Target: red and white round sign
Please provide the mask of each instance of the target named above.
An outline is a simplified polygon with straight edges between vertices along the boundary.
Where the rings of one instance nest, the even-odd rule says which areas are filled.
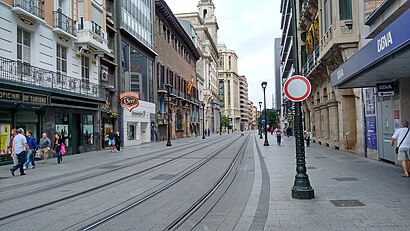
[[[303,101],[303,100],[307,99],[311,92],[311,85],[309,81],[306,77],[298,75],[295,75],[286,80],[285,84],[284,85],[284,92],[287,97],[288,98],[292,101],[297,102]]]

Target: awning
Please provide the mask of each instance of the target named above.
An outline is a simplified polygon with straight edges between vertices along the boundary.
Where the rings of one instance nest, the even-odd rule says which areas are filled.
[[[333,87],[342,88],[356,88],[376,86],[376,83],[391,81],[405,77],[410,77],[410,30],[407,28],[410,21],[410,8],[387,27],[372,40],[351,57],[331,74],[331,83]]]

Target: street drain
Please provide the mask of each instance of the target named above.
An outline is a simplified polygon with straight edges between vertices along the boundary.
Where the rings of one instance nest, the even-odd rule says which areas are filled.
[[[351,177],[348,177],[344,178],[331,178],[337,181],[360,181],[356,178]]]
[[[358,200],[330,200],[331,203],[336,207],[357,207],[364,206],[366,205]]]

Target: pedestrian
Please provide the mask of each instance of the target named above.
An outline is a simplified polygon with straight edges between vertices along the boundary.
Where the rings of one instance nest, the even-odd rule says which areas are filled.
[[[306,142],[306,146],[309,147],[310,145],[311,133],[309,129],[308,129],[304,131],[304,137]]]
[[[410,165],[410,135],[408,134],[410,129],[409,128],[409,122],[405,120],[401,123],[401,128],[397,129],[393,135],[392,138],[391,143],[392,147],[396,142],[396,154],[398,154],[398,160],[402,162],[402,166],[404,173],[401,175],[404,177],[409,177]]]
[[[108,144],[110,148],[110,152],[113,152],[114,151],[115,143],[115,132],[114,134],[113,129],[110,129],[110,132],[108,136]]]
[[[32,132],[31,130],[27,130],[26,133],[26,140],[28,145],[32,152],[30,153],[29,151],[27,154],[27,159],[25,165],[25,169],[29,169],[28,168],[31,161],[31,169],[34,169],[35,167],[35,162],[34,160],[36,152],[38,149],[38,145],[35,137],[33,135],[32,137]]]
[[[26,137],[22,134],[24,134],[24,129],[20,128],[19,128],[16,135],[15,135],[13,139],[12,152],[12,156],[17,155],[18,159],[18,164],[13,166],[10,170],[12,176],[14,176],[14,174],[15,170],[20,169],[20,175],[25,175],[23,167],[24,163],[25,165],[27,154],[27,150],[30,154],[31,150],[27,143]]]
[[[12,129],[11,132],[10,137],[10,141],[8,147],[9,151],[10,149],[10,154],[14,151],[12,149],[13,145],[13,139],[17,133],[17,130],[16,129]],[[18,159],[17,155],[11,155],[11,156],[13,160],[13,165],[17,165],[18,163]]]
[[[277,143],[280,147],[281,143],[282,135],[281,129],[278,128],[276,132]]]
[[[116,129],[115,136],[115,145],[118,152],[120,151],[120,145],[122,141],[120,135],[120,134],[118,130],[119,129]]]
[[[45,164],[47,161],[49,153],[49,151],[51,147],[51,142],[49,138],[48,138],[46,133],[43,133],[41,138],[39,142],[39,150],[40,158],[44,159],[43,160],[43,164]]]
[[[62,137],[61,139],[59,133],[56,133],[55,136],[54,145],[53,150],[56,152],[57,156],[57,162],[58,164],[63,163],[62,155],[61,151],[63,143]]]
[[[242,129],[241,134],[241,136],[244,136],[244,131]]]
[[[208,128],[208,136],[210,136],[210,128]]]

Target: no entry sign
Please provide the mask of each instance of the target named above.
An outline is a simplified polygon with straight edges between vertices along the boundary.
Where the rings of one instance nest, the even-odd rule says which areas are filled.
[[[307,99],[311,92],[311,85],[308,79],[303,76],[297,75],[289,78],[285,83],[284,88],[284,92],[287,97],[288,98],[292,101],[297,102],[303,101],[303,100]]]

